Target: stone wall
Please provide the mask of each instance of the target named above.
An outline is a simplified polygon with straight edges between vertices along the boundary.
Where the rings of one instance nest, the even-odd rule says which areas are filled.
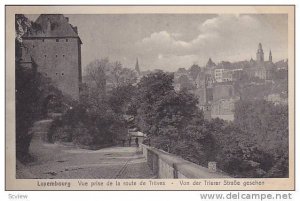
[[[156,174],[158,178],[163,178],[167,179],[172,178],[229,178],[229,176],[223,172],[217,171],[215,172],[209,169],[185,160],[177,156],[149,146],[143,144],[141,145],[144,157],[146,157],[148,165],[152,171]]]
[[[69,95],[75,99],[79,99],[79,88],[81,80],[81,47],[79,38],[24,38],[23,41],[24,46],[33,59],[37,66],[37,70],[45,76],[51,78],[53,84],[57,86],[62,92]]]

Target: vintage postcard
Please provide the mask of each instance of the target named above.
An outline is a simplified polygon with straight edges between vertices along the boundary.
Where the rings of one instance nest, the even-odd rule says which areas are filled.
[[[295,19],[295,6],[54,6],[21,6],[6,6],[6,190],[295,190],[294,123]]]

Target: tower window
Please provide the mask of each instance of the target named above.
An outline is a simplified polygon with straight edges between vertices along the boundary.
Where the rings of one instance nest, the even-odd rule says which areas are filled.
[[[56,42],[59,42],[59,39],[56,39]]]

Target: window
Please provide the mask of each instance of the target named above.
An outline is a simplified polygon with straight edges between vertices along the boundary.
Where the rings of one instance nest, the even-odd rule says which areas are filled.
[[[58,75],[58,73],[55,74]]]
[[[59,55],[56,55],[56,59],[58,56]]]
[[[44,42],[44,39],[42,39],[42,42]]]
[[[35,48],[35,45],[33,45],[33,48]]]
[[[65,73],[61,73],[62,77],[64,74]]]
[[[68,39],[66,39],[66,42],[68,42]]]
[[[65,57],[65,55],[62,56]]]
[[[45,59],[47,56],[48,55],[44,55]]]
[[[59,39],[56,39],[56,42],[59,42]]]

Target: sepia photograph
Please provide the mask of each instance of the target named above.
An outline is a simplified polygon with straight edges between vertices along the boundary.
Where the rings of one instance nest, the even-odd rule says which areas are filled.
[[[247,6],[236,7],[232,6],[206,7],[198,6],[195,10],[178,7],[144,7],[58,6],[54,7],[36,6],[6,6],[6,46],[7,50],[6,79],[6,123],[9,127],[6,132],[6,189],[28,189],[24,186],[29,182],[29,189],[54,189],[83,188],[86,180],[89,188],[84,190],[119,189],[136,190],[140,188],[166,190],[225,189],[264,189],[269,190],[294,189],[294,6],[257,7]]]

